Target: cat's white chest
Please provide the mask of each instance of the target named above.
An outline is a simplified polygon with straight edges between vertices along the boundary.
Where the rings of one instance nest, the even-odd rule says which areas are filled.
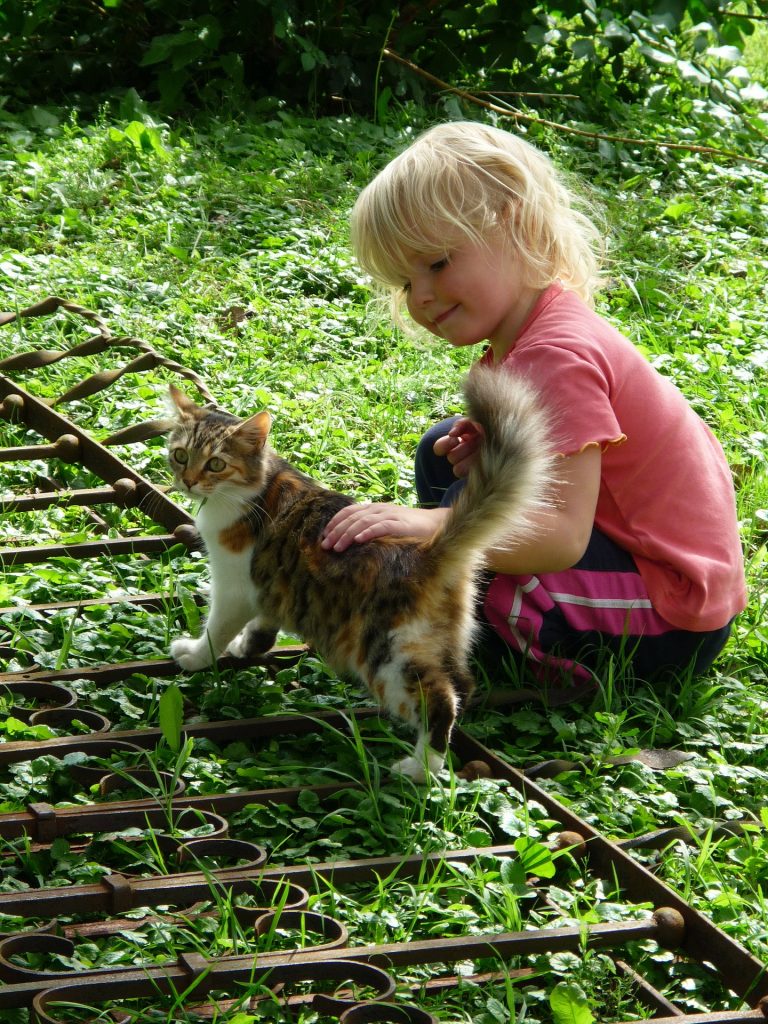
[[[255,589],[250,570],[251,556],[255,542],[253,534],[244,517],[247,507],[238,503],[236,507],[232,501],[218,501],[212,498],[203,505],[196,519],[196,524],[205,543],[209,558],[214,590],[224,590],[232,600],[247,598],[250,605],[255,597]]]
[[[195,522],[198,529],[207,545],[211,542],[218,543],[220,536],[233,528],[246,513],[246,507],[240,503],[227,500],[214,496],[205,501],[198,512]]]

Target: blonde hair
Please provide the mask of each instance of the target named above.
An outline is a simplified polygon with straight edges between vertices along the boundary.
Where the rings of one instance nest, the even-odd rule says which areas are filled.
[[[500,129],[476,122],[454,122],[433,126],[386,166],[359,195],[351,214],[352,245],[362,269],[391,293],[395,315],[403,303],[409,265],[414,256],[450,255],[450,250],[467,242],[486,244],[500,229],[520,257],[528,285],[541,289],[558,280],[589,302],[600,283],[599,266],[603,240],[591,217],[577,208],[583,204],[548,157],[522,138]]]

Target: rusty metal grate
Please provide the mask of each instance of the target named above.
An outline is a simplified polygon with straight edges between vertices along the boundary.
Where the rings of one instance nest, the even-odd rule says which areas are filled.
[[[320,807],[332,808],[339,795],[362,786],[359,780],[253,789],[224,786],[212,792],[189,794],[179,782],[137,767],[109,773],[98,762],[116,751],[140,764],[142,751],[154,750],[162,737],[159,729],[118,730],[79,700],[72,686],[85,678],[94,687],[129,679],[135,673],[162,679],[178,671],[168,659],[45,669],[34,664],[0,675],[0,686],[11,713],[29,723],[54,725],[62,734],[51,739],[0,744],[0,772],[50,755],[67,762],[80,793],[93,794],[93,802],[31,802],[22,810],[0,814],[1,857],[21,841],[31,853],[49,852],[60,839],[86,851],[96,836],[149,834],[164,857],[163,873],[127,870],[118,855],[98,882],[48,888],[41,884],[0,893],[0,915],[35,921],[32,930],[0,935],[0,1016],[25,1007],[39,1023],[74,1020],[65,1003],[97,1008],[89,1019],[129,1021],[142,999],[149,1004],[165,994],[196,1010],[202,1019],[221,1019],[245,984],[257,990],[248,1011],[281,999],[288,1019],[303,1006],[345,1024],[432,1022],[439,1001],[469,984],[488,988],[511,981],[522,990],[537,977],[531,958],[591,948],[607,951],[633,991],[638,1015],[683,1022],[764,1020],[768,1015],[768,973],[758,961],[675,894],[640,863],[463,730],[457,729],[452,750],[461,763],[478,762],[523,805],[538,805],[552,822],[553,845],[568,851],[561,863],[612,885],[622,900],[652,907],[625,920],[597,924],[538,927],[529,919],[516,931],[485,930],[445,937],[386,943],[357,943],[339,916],[309,909],[310,895],[328,882],[338,891],[417,878],[483,861],[502,863],[519,855],[500,829],[494,845],[407,855],[285,862],[248,833],[243,809],[278,805],[298,809],[310,792]],[[0,416],[42,439],[0,451],[0,460],[68,460],[90,471],[103,486],[62,490],[49,470],[49,489],[4,501],[4,517],[62,502],[84,506],[98,535],[100,503],[141,511],[149,525],[128,535],[44,546],[13,545],[0,552],[4,564],[39,564],[63,555],[78,559],[160,555],[177,543],[195,544],[192,522],[163,492],[111,452],[108,445],[151,436],[161,424],[121,433],[100,444],[58,412],[58,405],[99,391],[124,374],[162,365],[193,380],[208,399],[201,381],[134,339],[114,339],[100,317],[53,298],[19,314],[35,316],[62,309],[87,317],[98,329],[98,336],[65,352],[32,352],[0,361],[0,372],[18,374],[83,354],[134,347],[142,353],[123,368],[93,375],[53,403],[40,401],[9,376],[0,376]],[[65,966],[78,939],[131,929],[131,914],[141,907],[157,922],[178,911],[190,918],[218,913],[213,892],[235,902],[248,947],[229,956],[206,957],[192,949],[167,962],[106,968]],[[348,734],[379,726],[378,712],[365,707],[234,720],[196,721],[184,727],[188,738],[223,745],[235,741],[257,752],[267,744],[296,745],[308,737],[322,743],[328,729]],[[666,999],[636,953],[650,942],[705,966],[725,993],[733,991],[752,1009],[687,1013]],[[269,673],[297,660],[306,650],[296,645],[280,648],[259,660]],[[527,879],[533,905],[547,907],[550,880],[532,875]],[[263,944],[279,928],[295,937],[280,949]],[[168,595],[146,594],[129,599],[144,608],[171,599]],[[67,606],[66,602],[34,606],[41,617]],[[7,658],[16,654],[10,637],[2,649]]]

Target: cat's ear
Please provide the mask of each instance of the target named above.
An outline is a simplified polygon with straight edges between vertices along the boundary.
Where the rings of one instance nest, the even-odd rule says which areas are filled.
[[[199,407],[183,392],[173,384],[169,384],[169,395],[170,399],[169,406],[170,411],[184,418],[188,418],[193,417],[200,412]]]
[[[267,440],[271,428],[272,420],[270,414],[266,411],[262,411],[244,421],[237,427],[236,432],[257,450],[263,448]]]

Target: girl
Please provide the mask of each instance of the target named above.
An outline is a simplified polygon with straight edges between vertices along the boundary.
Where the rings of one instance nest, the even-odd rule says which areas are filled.
[[[545,681],[562,673],[591,680],[601,651],[613,650],[644,680],[674,669],[705,670],[726,643],[733,617],[745,607],[746,592],[731,476],[720,444],[672,383],[650,366],[628,340],[590,308],[598,282],[598,231],[579,211],[551,161],[527,142],[502,130],[471,121],[433,127],[382,170],[361,194],[352,213],[352,241],[362,268],[389,290],[416,323],[454,347],[489,343],[480,361],[533,383],[550,415],[559,479],[552,507],[526,541],[486,552],[493,577],[484,599],[484,616],[509,647],[528,658]],[[345,507],[328,524],[322,546],[337,551],[385,535],[428,537],[437,531],[482,439],[478,427],[464,417],[433,426],[417,451],[416,478],[420,509],[384,503]]]

